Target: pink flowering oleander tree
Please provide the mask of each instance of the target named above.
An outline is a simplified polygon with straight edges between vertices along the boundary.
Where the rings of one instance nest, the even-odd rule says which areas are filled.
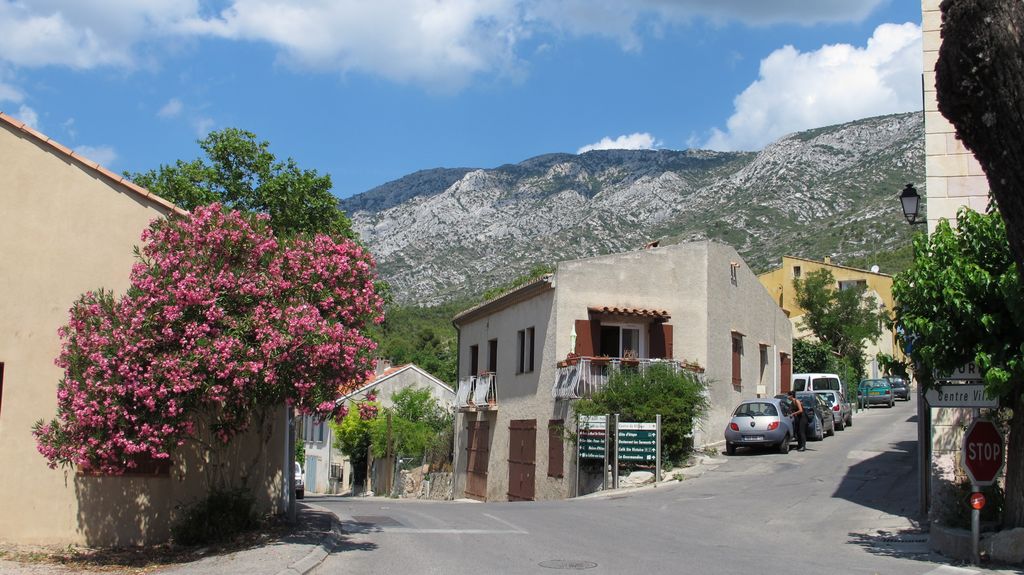
[[[195,209],[189,216],[155,220],[142,235],[144,245],[131,272],[129,290],[121,299],[106,291],[85,293],[71,308],[69,323],[59,331],[63,347],[55,363],[65,371],[58,388],[58,413],[50,423],[37,422],[33,430],[39,450],[52,466],[75,466],[84,471],[119,475],[146,460],[167,460],[176,448],[207,435],[223,445],[248,428],[256,417],[285,402],[301,413],[327,418],[336,414],[336,398],[364,383],[373,372],[374,344],[365,333],[369,324],[382,321],[382,300],[374,290],[375,264],[369,252],[350,240],[320,235],[277,240],[265,215],[245,215],[214,204]]]

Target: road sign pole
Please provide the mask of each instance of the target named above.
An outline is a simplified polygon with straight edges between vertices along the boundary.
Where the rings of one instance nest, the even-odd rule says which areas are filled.
[[[614,454],[613,485],[613,489],[619,489],[619,467],[618,442],[619,422],[620,414],[616,413],[614,416],[615,427],[614,436]]]
[[[661,480],[661,415],[657,413],[656,418],[656,466],[655,485],[657,485]]]
[[[972,549],[972,561],[975,566],[980,564],[979,542],[980,540],[980,509],[972,504],[971,515]],[[971,483],[972,494],[980,491],[980,488],[977,484]]]
[[[580,431],[580,421],[579,414],[576,414],[576,421],[577,425],[576,434],[576,465],[575,492],[574,497],[579,497],[580,487],[580,471],[581,467],[580,463],[582,446],[582,435]]]
[[[604,455],[602,471],[602,489],[607,491],[608,487],[609,447],[610,419],[610,414],[605,414],[605,422]]]

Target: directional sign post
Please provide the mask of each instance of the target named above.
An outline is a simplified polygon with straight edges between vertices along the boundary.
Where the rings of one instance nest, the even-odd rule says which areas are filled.
[[[998,408],[998,400],[987,398],[984,384],[947,384],[928,390],[925,395],[930,407],[955,407]]]
[[[975,564],[979,563],[980,510],[984,503],[984,498],[980,492],[980,487],[993,484],[1003,464],[1004,456],[1004,446],[1002,434],[992,421],[983,419],[974,419],[964,436],[963,445],[963,465],[972,484],[972,558]]]
[[[607,490],[608,452],[609,428],[608,424],[609,420],[609,415],[601,415],[597,416],[579,416],[577,434],[578,439],[577,443],[576,476],[576,491],[579,496],[580,468],[580,461],[584,459],[598,459],[603,461],[602,470],[602,488]]]

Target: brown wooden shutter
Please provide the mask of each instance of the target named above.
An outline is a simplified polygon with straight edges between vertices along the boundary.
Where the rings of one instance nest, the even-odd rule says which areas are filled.
[[[671,325],[664,323],[654,323],[650,325],[650,358],[667,359],[672,359],[672,341],[673,333]]]
[[[560,420],[549,420],[548,429],[548,470],[547,475],[550,477],[562,478],[564,473],[564,446],[562,432],[564,421]]]
[[[599,341],[599,338],[594,338],[593,333],[593,328],[592,324],[599,323],[587,320],[575,320],[575,330],[577,334],[576,349],[577,356],[591,356],[595,355],[595,349],[594,345],[595,341]],[[599,332],[599,324],[598,325],[598,334]]]

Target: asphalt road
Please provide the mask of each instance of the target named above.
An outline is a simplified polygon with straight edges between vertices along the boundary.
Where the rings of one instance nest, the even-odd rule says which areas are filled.
[[[759,574],[893,574],[967,575],[980,570],[951,566],[926,551],[925,538],[911,518],[917,511],[915,404],[906,401],[891,409],[877,407],[854,415],[854,426],[820,442],[809,442],[807,451],[782,454],[741,450],[735,457],[720,456],[721,465],[694,479],[567,501],[511,503],[430,502],[373,498],[318,498],[309,500],[335,512],[345,525],[346,541],[314,573],[462,574],[501,573],[545,574],[557,570],[585,570],[590,573]]]

